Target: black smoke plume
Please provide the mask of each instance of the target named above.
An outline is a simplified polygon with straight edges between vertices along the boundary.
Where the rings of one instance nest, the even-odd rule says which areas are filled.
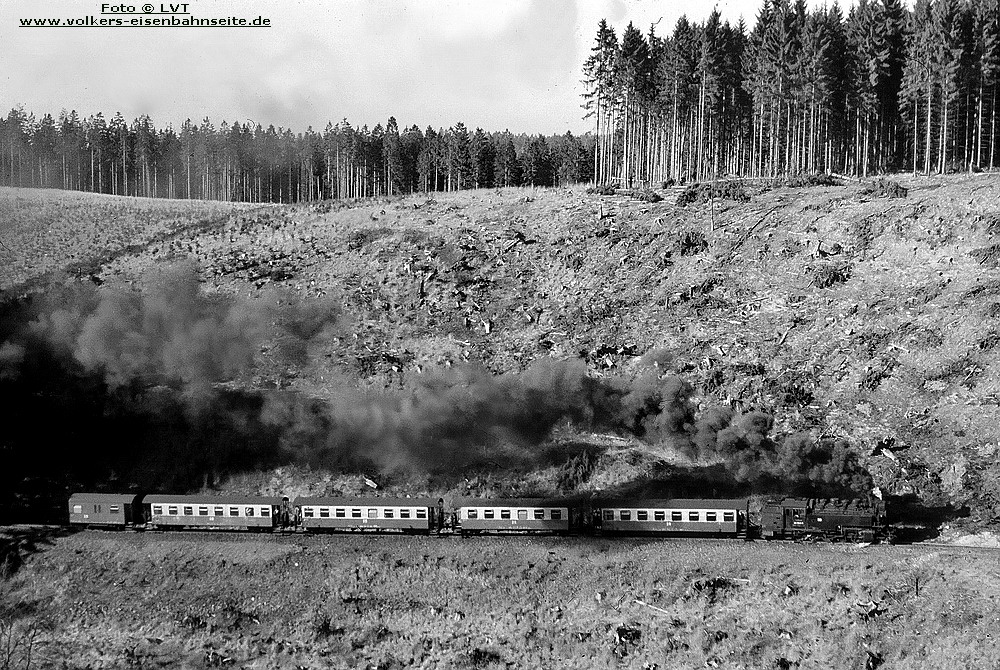
[[[722,462],[737,482],[769,484],[775,489],[790,490],[863,494],[872,488],[872,480],[846,441],[826,438],[817,440],[807,433],[795,433],[776,440],[772,435],[774,421],[769,414],[758,411],[738,415],[729,407],[713,407],[705,410],[698,419],[687,452],[692,459],[703,462]]]
[[[180,265],[152,277],[145,292],[120,289],[99,290],[82,285],[42,300],[36,319],[29,324],[28,333],[46,341],[87,370],[100,372],[110,387],[164,384],[197,396],[209,392],[214,384],[230,381],[251,369],[263,343],[275,341],[289,362],[303,363],[308,343],[333,328],[340,313],[332,304],[305,303],[276,292],[256,300],[210,294],[203,289],[195,267]]]
[[[684,451],[696,462],[723,463],[736,481],[849,482],[863,473],[845,443],[818,441],[802,434],[775,441],[769,416],[757,413],[737,416],[726,407],[696,412],[691,384],[663,370],[671,360],[661,351],[643,358],[644,370],[635,378],[593,378],[582,361],[539,360],[523,372],[496,374],[472,365],[411,375],[407,389],[360,394],[358,380],[342,369],[341,391],[323,400],[280,388],[260,389],[256,376],[263,364],[273,371],[295,369],[337,344],[334,336],[344,328],[340,308],[328,302],[299,300],[276,291],[254,300],[211,292],[199,280],[196,268],[179,267],[145,281],[145,290],[71,285],[28,302],[6,301],[0,315],[0,401],[9,411],[9,424],[0,439],[0,452],[11,466],[0,472],[1,502],[7,509],[32,507],[31,494],[57,501],[71,488],[185,491],[210,485],[230,472],[296,462],[328,467],[458,473],[471,468],[505,470],[536,465],[541,457],[539,447],[560,423],[568,422],[585,429],[629,435]]]
[[[282,449],[305,460],[326,464],[336,463],[375,467],[383,470],[406,469],[453,471],[474,466],[494,466],[500,469],[525,466],[537,458],[536,448],[560,421],[586,422],[591,380],[587,377],[585,364],[580,361],[563,362],[542,359],[523,372],[494,375],[479,366],[470,365],[424,373],[405,391],[361,395],[348,394],[321,402],[290,393],[272,392],[266,395],[263,420],[282,431]]]

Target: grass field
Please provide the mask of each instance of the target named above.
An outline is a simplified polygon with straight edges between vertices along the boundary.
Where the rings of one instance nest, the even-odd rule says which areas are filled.
[[[168,239],[179,232],[216,225],[232,212],[249,209],[247,205],[221,202],[161,200],[64,191],[0,187],[0,281],[0,287],[6,290],[44,289],[47,282],[61,282],[64,273],[85,277],[99,274],[107,261],[121,254],[135,253],[159,239]]]
[[[31,667],[100,668],[408,668],[995,668],[1000,660],[996,599],[1000,594],[1000,555],[996,551],[907,547],[746,543],[730,541],[553,538],[283,537],[228,535],[82,532],[38,543],[17,572],[1,586],[0,632],[16,640],[33,639]],[[21,655],[4,667],[29,667]]]

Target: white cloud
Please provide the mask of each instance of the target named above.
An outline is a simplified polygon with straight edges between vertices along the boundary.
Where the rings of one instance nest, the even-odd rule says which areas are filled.
[[[383,123],[392,114],[403,124],[447,126],[461,120],[471,127],[533,132],[581,131],[587,128],[579,106],[581,66],[593,42],[599,20],[607,17],[619,35],[630,20],[644,32],[662,16],[658,31],[668,33],[682,10],[700,21],[714,5],[696,0],[683,4],[653,0],[188,0],[192,14],[202,17],[238,16],[271,18],[271,29],[17,29],[18,18],[99,16],[101,0],[0,0],[0,77],[0,106],[21,103],[37,114],[73,107],[83,114],[121,110],[129,119],[146,112],[159,125],[210,116],[216,122],[246,119],[303,130],[347,117],[357,125]],[[751,21],[759,0],[731,0],[718,6],[734,22],[742,12]]]

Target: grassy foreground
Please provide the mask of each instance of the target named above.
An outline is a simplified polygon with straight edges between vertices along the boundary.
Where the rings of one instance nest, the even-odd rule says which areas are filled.
[[[126,668],[407,668],[995,668],[1000,661],[996,599],[1000,594],[1000,554],[984,550],[722,542],[543,538],[277,537],[212,534],[120,534],[83,532],[42,542],[1,589],[0,632],[15,642],[33,641],[30,666],[20,646],[5,667]]]

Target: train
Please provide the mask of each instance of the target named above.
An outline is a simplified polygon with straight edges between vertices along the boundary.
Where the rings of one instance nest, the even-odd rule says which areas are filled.
[[[254,532],[353,533],[395,533],[458,536],[520,534],[738,538],[772,540],[820,540],[875,543],[893,540],[884,501],[875,498],[859,499],[771,498],[752,510],[750,498],[726,499],[636,499],[616,497],[454,498],[446,505],[444,498],[420,497],[281,497],[176,495],[129,493],[75,493],[68,499],[70,525],[95,528],[147,530],[196,529]]]

